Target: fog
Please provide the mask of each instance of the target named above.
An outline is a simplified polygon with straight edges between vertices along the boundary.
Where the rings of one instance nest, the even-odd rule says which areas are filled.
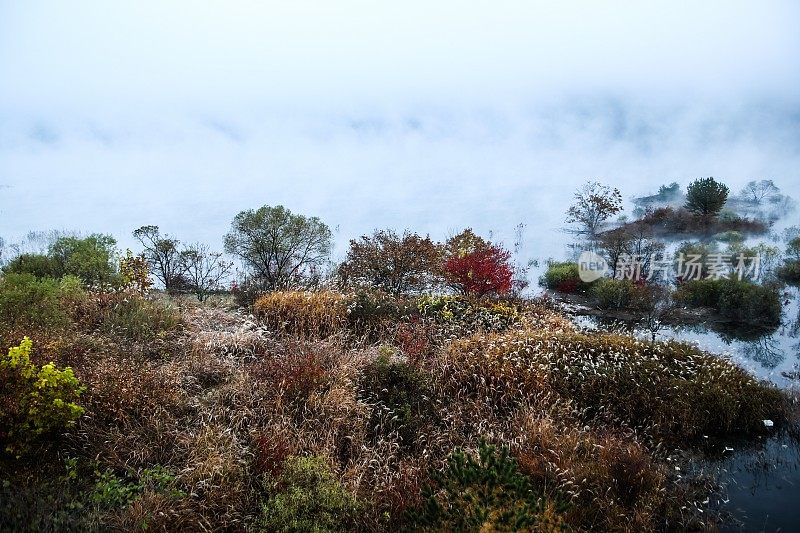
[[[750,179],[771,179],[789,194],[800,199],[800,34],[791,25],[800,19],[799,4],[788,2],[679,4],[630,2],[566,4],[507,2],[389,4],[353,1],[332,3],[194,2],[0,2],[0,236],[11,242],[32,229],[58,228],[113,233],[123,246],[132,246],[131,231],[142,224],[155,224],[185,240],[203,240],[218,248],[233,216],[243,209],[282,204],[297,212],[318,216],[337,230],[338,254],[347,240],[378,227],[408,228],[440,238],[466,225],[509,241],[515,224],[526,223],[526,252],[532,256],[558,254],[565,236],[559,231],[573,190],[588,178],[616,185],[626,197],[653,191],[661,184],[715,175],[736,191]]]

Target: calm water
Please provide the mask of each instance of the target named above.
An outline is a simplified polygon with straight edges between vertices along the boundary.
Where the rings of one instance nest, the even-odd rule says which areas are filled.
[[[695,467],[715,476],[723,486],[721,493],[710,505],[732,515],[732,521],[724,529],[731,531],[800,531],[800,435],[797,427],[771,437],[760,438],[753,442],[734,440],[717,443],[711,451],[714,458]],[[664,328],[659,334],[660,339],[672,338],[695,343],[701,348],[729,359],[762,379],[769,380],[781,388],[800,390],[800,289],[790,288],[785,291],[782,325],[773,332],[757,336],[743,330],[719,332],[702,325],[689,327]],[[574,317],[579,326],[590,328],[625,327],[621,325],[601,324],[598,319],[591,317]]]

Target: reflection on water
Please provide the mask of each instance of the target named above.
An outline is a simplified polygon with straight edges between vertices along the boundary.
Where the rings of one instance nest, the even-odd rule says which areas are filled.
[[[696,473],[712,474],[722,486],[719,495],[709,503],[731,520],[722,529],[726,531],[800,531],[800,445],[800,428],[794,426],[773,437],[760,438],[755,442],[731,440],[715,444],[708,449],[710,459],[695,464]],[[781,388],[800,389],[800,290],[790,287],[784,307],[782,325],[773,331],[756,330],[744,328],[700,325],[664,328],[659,333],[660,338],[693,342],[703,349],[724,356],[758,376],[771,381]],[[621,330],[648,337],[650,332],[637,332],[625,323],[593,317],[574,317],[577,325],[590,329]]]

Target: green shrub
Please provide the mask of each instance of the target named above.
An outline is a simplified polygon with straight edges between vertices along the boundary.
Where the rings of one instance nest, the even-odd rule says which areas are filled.
[[[97,478],[91,494],[91,501],[100,507],[107,508],[124,507],[136,501],[145,490],[159,493],[171,498],[179,498],[185,496],[184,492],[176,488],[176,476],[169,470],[159,465],[144,469],[135,481],[116,475],[110,468],[102,472],[95,472]]]
[[[780,324],[782,310],[779,293],[775,288],[755,284],[747,281],[734,279],[727,279],[722,281],[718,307],[720,314],[724,317],[737,322],[747,322],[762,323],[769,326],[776,326]]]
[[[432,531],[482,531],[559,530],[561,523],[558,513],[562,506],[548,505],[539,489],[533,486],[529,478],[521,473],[516,462],[505,447],[498,451],[495,447],[482,441],[479,446],[477,458],[459,449],[455,450],[449,458],[444,471],[432,473],[433,484],[423,490],[424,503],[420,508],[409,512],[408,519],[411,530]]]
[[[39,254],[23,254],[14,258],[4,266],[3,271],[8,274],[31,274],[38,278],[57,278],[62,277],[63,273],[56,261],[47,255]]]
[[[544,286],[549,289],[565,293],[583,293],[587,291],[590,285],[579,278],[579,269],[577,263],[569,262],[550,262],[546,271],[540,279],[540,285]]]
[[[676,294],[677,298],[683,303],[691,307],[707,307],[716,309],[718,306],[722,288],[719,280],[704,279],[700,280],[692,280],[680,285]]]
[[[734,277],[729,278],[692,280],[680,286],[676,295],[677,299],[692,307],[708,307],[717,311],[722,317],[737,322],[763,324],[769,326],[777,326],[780,322],[782,309],[779,292],[773,287],[758,285],[746,280],[740,280]]]
[[[785,263],[779,268],[778,273],[779,277],[788,283],[795,284],[800,284],[800,236],[798,236],[789,240],[789,241],[786,251]]]
[[[32,341],[25,337],[19,346],[10,348],[6,357],[0,359],[0,432],[0,440],[5,446],[6,451],[20,456],[40,435],[68,427],[83,414],[84,409],[75,403],[85,389],[76,378],[69,366],[59,371],[52,362],[39,367],[30,361]]]
[[[603,309],[623,309],[628,307],[631,303],[636,284],[632,280],[622,279],[601,278],[592,284],[590,291],[591,296],[594,298],[597,306]]]
[[[358,513],[362,506],[342,485],[333,474],[326,460],[321,457],[291,457],[279,477],[266,480],[271,497],[262,506],[261,519],[258,524],[259,530],[274,532],[312,532],[319,533],[352,530]]]
[[[365,368],[359,384],[359,399],[373,407],[369,427],[375,439],[388,433],[397,432],[402,447],[409,448],[415,444],[420,426],[430,413],[429,394],[429,385],[425,375],[407,363],[399,361],[392,362],[386,353],[382,353],[377,359]],[[377,434],[382,429],[382,435]]]
[[[118,285],[121,281],[117,268],[116,249],[116,240],[108,235],[94,234],[85,238],[71,237],[62,237],[55,241],[49,250],[48,254],[58,267],[58,277],[68,274],[76,276],[89,286],[111,286]]]
[[[0,319],[5,327],[11,330],[57,330],[67,326],[70,322],[68,313],[61,301],[62,291],[58,280],[46,278],[40,279],[29,273],[22,274],[6,274],[0,281]]]

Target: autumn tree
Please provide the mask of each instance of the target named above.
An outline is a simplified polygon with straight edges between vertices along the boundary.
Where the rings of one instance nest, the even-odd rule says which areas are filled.
[[[332,246],[332,235],[330,229],[318,218],[294,214],[283,206],[270,207],[265,205],[256,210],[241,211],[233,220],[230,232],[225,237],[225,251],[238,257],[254,279],[266,290],[284,289],[303,282],[309,274],[328,260]]]
[[[161,233],[159,227],[154,225],[147,225],[139,228],[133,232],[133,236],[143,245],[143,254],[148,264],[150,271],[163,286],[166,291],[171,291],[179,284],[183,268],[180,252],[180,241],[169,235]]]
[[[423,292],[434,288],[440,278],[442,250],[440,245],[434,242],[429,238],[405,231],[401,236],[391,230],[377,230],[371,235],[366,235],[356,240],[351,240],[346,259],[339,267],[338,274],[343,284],[347,286],[370,286],[395,295]]]
[[[445,274],[448,284],[454,289],[464,294],[480,297],[490,294],[495,294],[499,295],[507,293],[511,290],[514,271],[510,263],[511,253],[501,247],[491,243],[474,234],[470,228],[449,239],[445,245],[446,259],[444,266]]]
[[[729,194],[729,188],[711,177],[694,180],[687,188],[686,209],[706,220],[710,220],[718,214],[726,202]]]
[[[613,216],[621,212],[623,208],[623,200],[619,190],[596,182],[589,182],[579,189],[574,195],[575,203],[568,208],[566,223],[575,224],[579,227],[574,232],[593,238],[599,233],[605,223]]]
[[[222,253],[211,251],[207,245],[197,243],[186,246],[180,253],[183,268],[182,277],[189,291],[195,294],[200,302],[205,301],[210,294],[221,289],[225,280],[233,268],[233,262],[226,260]]]

